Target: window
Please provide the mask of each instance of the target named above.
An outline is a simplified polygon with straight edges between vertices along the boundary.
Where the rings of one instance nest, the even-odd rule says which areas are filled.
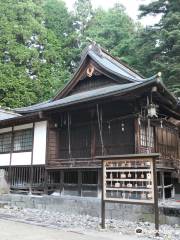
[[[142,125],[140,130],[140,134],[141,146],[145,147],[149,147],[153,148],[154,146],[154,134],[153,129],[154,131],[153,127],[150,127],[150,129],[144,125]]]
[[[14,132],[14,139],[13,150],[14,152],[21,151],[28,151],[32,150],[32,129],[29,129],[25,130]]]
[[[11,133],[7,133],[3,134],[0,134],[0,153],[7,153],[11,151]]]

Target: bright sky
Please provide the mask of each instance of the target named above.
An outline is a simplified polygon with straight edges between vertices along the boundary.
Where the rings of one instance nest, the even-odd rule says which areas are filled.
[[[154,0],[91,0],[92,4],[94,8],[101,7],[102,7],[105,9],[107,9],[113,7],[114,4],[118,2],[125,6],[127,12],[129,16],[135,20],[137,20],[137,17],[139,13],[138,10],[140,4],[147,4],[153,1]],[[148,17],[141,19],[140,22],[144,25],[151,25],[157,22],[160,19],[156,16],[157,17],[152,16],[148,16]],[[64,0],[66,3],[69,9],[73,10],[73,5],[75,1],[76,0]]]

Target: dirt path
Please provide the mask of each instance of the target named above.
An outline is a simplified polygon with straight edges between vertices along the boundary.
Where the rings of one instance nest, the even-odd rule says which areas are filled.
[[[125,240],[137,240],[136,236],[127,236],[121,235],[117,233],[97,232],[94,231],[90,232],[82,233],[74,231],[64,231],[50,228],[37,226],[8,220],[2,220],[1,218],[0,223],[0,239],[3,240],[94,240],[120,240],[118,239]],[[145,240],[143,239],[141,238],[141,240]]]

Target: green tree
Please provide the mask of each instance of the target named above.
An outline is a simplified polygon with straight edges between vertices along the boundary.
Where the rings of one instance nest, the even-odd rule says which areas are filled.
[[[178,96],[180,96],[180,78],[179,80],[180,72],[180,4],[179,0],[168,1],[166,0],[157,0],[153,2],[146,6],[142,5],[140,8],[141,12],[141,17],[147,16],[149,14],[161,14],[161,19],[158,24],[146,28],[140,37],[138,42],[139,46],[136,47],[139,49],[139,59],[146,67],[144,72],[147,74],[153,74],[159,71],[161,71],[163,75],[162,75],[165,82],[171,91],[175,93]],[[139,67],[143,69],[142,65],[139,61]]]
[[[0,103],[2,106],[13,107],[18,107],[38,102],[49,98],[63,83],[69,74],[64,69],[64,63],[61,54],[62,46],[60,42],[52,31],[46,29],[44,25],[44,15],[42,9],[42,1],[38,0],[10,0],[6,1],[0,0],[1,7],[0,10],[0,33],[1,31],[0,40]]]
[[[75,19],[74,26],[75,26],[77,31],[79,31],[79,35],[82,36],[84,35],[84,32],[88,26],[89,23],[93,15],[93,11],[92,7],[91,0],[76,0],[74,4],[74,11]]]
[[[134,23],[132,19],[125,13],[125,8],[121,5],[117,4],[112,8],[108,10],[97,9],[86,30],[84,36],[85,38],[89,38],[95,41],[105,48],[109,50],[111,54],[115,56],[120,58],[129,64],[134,65],[134,47],[136,39],[140,26]]]
[[[61,53],[62,53],[62,57],[65,63],[66,69],[69,69],[69,71],[72,71],[73,64],[72,62],[76,55],[80,53],[76,45],[77,34],[74,27],[73,22],[74,24],[74,17],[73,15],[69,13],[64,1],[60,0],[45,0],[44,3],[43,8],[45,16],[45,27],[50,30],[54,33],[61,43],[62,48]]]

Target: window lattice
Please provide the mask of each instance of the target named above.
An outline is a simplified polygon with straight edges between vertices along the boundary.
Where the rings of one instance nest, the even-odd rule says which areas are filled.
[[[13,151],[28,151],[32,150],[32,129],[26,129],[28,130],[18,131],[14,133],[14,138]]]
[[[142,127],[141,125],[140,134],[141,146],[146,147],[154,147],[154,134],[153,127],[149,127],[151,128],[149,130],[148,127],[144,125]]]
[[[6,153],[11,151],[11,133],[4,133],[6,134],[1,134],[0,137],[0,153]]]

